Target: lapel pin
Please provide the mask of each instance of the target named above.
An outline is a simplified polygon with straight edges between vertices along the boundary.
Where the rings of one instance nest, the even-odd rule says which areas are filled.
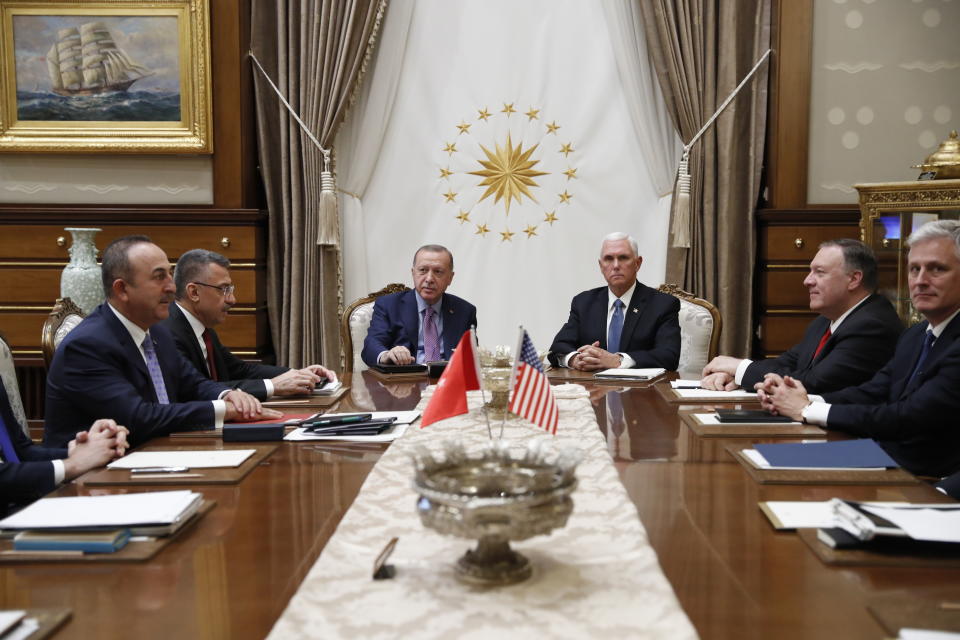
[[[638,313],[638,309],[637,308],[633,308],[632,311],[634,313]]]

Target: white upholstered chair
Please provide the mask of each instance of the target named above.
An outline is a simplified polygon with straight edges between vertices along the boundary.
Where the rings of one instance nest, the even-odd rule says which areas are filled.
[[[365,338],[372,319],[373,308],[375,300],[384,295],[406,291],[410,288],[400,283],[391,283],[380,290],[350,303],[345,309],[342,316],[340,330],[341,340],[345,356],[345,372],[359,372],[367,369],[360,356]]]
[[[673,295],[680,300],[679,322],[681,330],[681,350],[678,371],[688,374],[696,373],[698,375],[706,365],[717,353],[722,324],[722,320],[719,310],[711,303],[679,288],[676,284],[663,284],[657,289],[661,292]]]
[[[56,349],[69,332],[79,325],[85,316],[84,312],[68,297],[64,297],[57,300],[51,312],[45,321],[42,330],[41,345],[45,366],[49,368]]]
[[[10,405],[13,414],[21,426],[25,434],[29,437],[29,430],[17,380],[13,356],[7,342],[0,335],[0,382],[4,386]]]

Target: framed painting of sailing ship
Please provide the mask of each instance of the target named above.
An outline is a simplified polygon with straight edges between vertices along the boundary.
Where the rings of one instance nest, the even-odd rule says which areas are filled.
[[[157,153],[212,153],[209,24],[209,0],[153,0],[146,2],[115,0],[0,0],[0,152]]]

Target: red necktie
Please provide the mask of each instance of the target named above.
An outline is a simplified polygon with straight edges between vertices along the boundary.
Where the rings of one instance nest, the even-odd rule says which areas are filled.
[[[206,349],[206,358],[210,375],[210,377],[213,381],[217,381],[218,379],[216,368],[214,360],[212,340],[208,329],[205,329],[202,335]]]
[[[813,360],[815,360],[822,350],[832,334],[829,325],[827,329],[823,335],[813,356]]]

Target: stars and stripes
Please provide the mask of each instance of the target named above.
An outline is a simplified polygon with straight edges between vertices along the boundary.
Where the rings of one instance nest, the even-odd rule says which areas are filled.
[[[540,359],[526,331],[521,326],[516,360],[511,378],[513,394],[509,406],[510,411],[529,420],[552,434],[556,434],[558,421],[558,410],[554,396]]]

